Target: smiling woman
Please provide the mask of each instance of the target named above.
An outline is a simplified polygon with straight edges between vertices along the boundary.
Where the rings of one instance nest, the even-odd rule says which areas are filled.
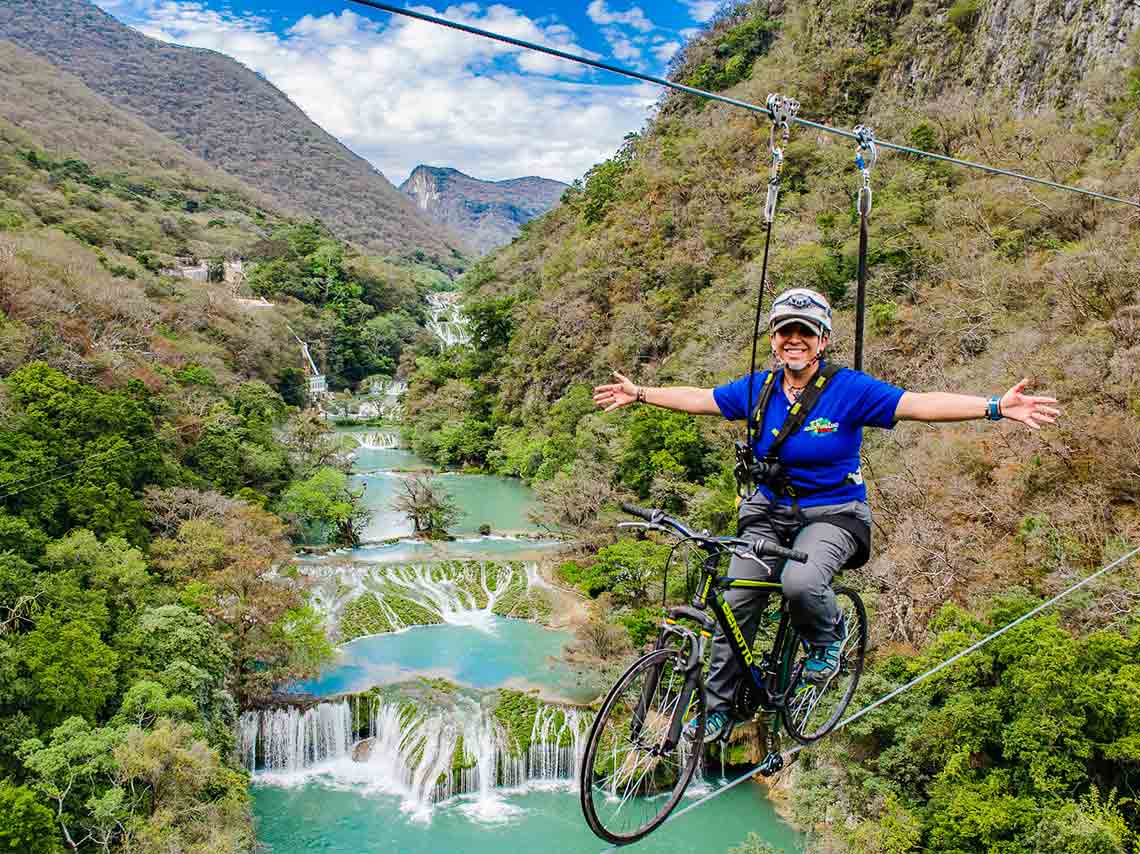
[[[1053,398],[1024,395],[1025,379],[1000,396],[990,398],[942,393],[911,393],[858,371],[840,368],[822,361],[832,333],[832,312],[826,296],[798,287],[781,293],[774,301],[767,322],[776,369],[741,378],[714,389],[639,387],[615,371],[618,382],[595,388],[594,401],[608,412],[638,401],[694,414],[721,414],[730,421],[747,419],[756,425],[754,445],[743,452],[737,469],[742,501],[739,506],[738,536],[777,540],[809,555],[805,563],[787,563],[782,570],[783,590],[796,631],[811,647],[804,678],[822,684],[835,674],[844,637],[831,580],[842,567],[863,565],[870,556],[871,516],[859,461],[864,426],[891,429],[898,420],[946,422],[985,418],[1018,420],[1031,429],[1053,422],[1060,413]],[[717,634],[708,684],[707,741],[715,740],[730,723],[729,712],[740,672],[722,635]],[[767,600],[766,593],[734,588],[724,593],[750,647]],[[760,580],[761,564],[734,557],[728,575]]]

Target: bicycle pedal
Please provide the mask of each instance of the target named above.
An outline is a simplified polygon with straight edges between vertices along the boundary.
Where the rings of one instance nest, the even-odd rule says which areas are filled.
[[[763,777],[768,777],[783,769],[784,765],[783,755],[778,752],[772,752],[767,754],[758,767],[759,772]]]

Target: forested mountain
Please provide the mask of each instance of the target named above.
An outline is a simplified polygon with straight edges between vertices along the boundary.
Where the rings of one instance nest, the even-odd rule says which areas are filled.
[[[343,240],[353,242],[377,254],[409,255],[418,250],[442,264],[458,267],[460,260],[455,239],[436,223],[425,217],[377,170],[315,124],[277,88],[235,60],[215,52],[162,43],[127,27],[86,0],[8,0],[0,5],[0,39],[8,39],[80,78],[88,87],[205,160],[261,190],[283,209],[319,217]]]
[[[849,578],[871,601],[874,662],[860,696],[866,703],[1140,542],[1140,248],[1134,210],[884,150],[872,178],[867,369],[912,391],[1001,392],[1025,375],[1064,406],[1062,422],[1037,434],[1008,424],[902,425],[890,432],[867,430],[863,470],[871,487],[876,556]],[[463,358],[422,359],[409,393],[416,449],[435,458],[524,476],[547,498],[545,519],[577,531],[603,552],[563,566],[563,577],[600,598],[596,617],[638,645],[651,630],[656,612],[644,606],[644,567],[658,573],[665,557],[652,542],[611,544],[614,499],[625,496],[683,514],[699,525],[727,533],[735,518],[730,426],[642,406],[603,416],[591,404],[589,389],[616,368],[640,383],[710,386],[745,373],[760,275],[768,156],[767,122],[727,106],[670,93],[643,131],[571,189],[554,211],[526,225],[520,239],[479,262],[462,280],[477,346]],[[1016,631],[801,758],[781,783],[790,813],[812,833],[812,851],[1133,851],[1137,843],[1140,727],[1136,706],[1140,589],[1134,564]],[[674,61],[673,79],[763,105],[770,91],[798,97],[804,117],[847,128],[868,123],[880,138],[1140,199],[1140,92],[1136,5],[1120,0],[1096,4],[792,1],[744,3],[727,10]],[[795,126],[787,150],[766,295],[803,285],[827,292],[839,309],[832,351],[841,364],[851,362],[857,237],[853,144]],[[752,749],[742,733],[735,761]]]
[[[0,849],[25,852],[244,852],[254,848],[246,775],[234,754],[237,711],[266,697],[280,682],[314,674],[331,652],[320,619],[308,604],[305,580],[289,570],[293,539],[316,535],[351,542],[360,517],[343,450],[322,421],[305,412],[306,382],[292,329],[308,339],[334,387],[352,382],[367,372],[391,371],[420,334],[425,293],[446,276],[438,270],[362,256],[317,222],[292,220],[256,190],[198,158],[39,57],[0,41],[0,386]],[[211,281],[193,281],[169,273],[186,255],[206,262]],[[233,256],[244,257],[246,281],[217,281]],[[272,308],[240,300],[246,287],[272,298]]]
[[[518,233],[523,224],[548,211],[556,204],[567,186],[561,182],[533,176],[499,181],[487,181],[474,178],[452,168],[421,165],[416,167],[400,187],[426,214],[461,236],[466,243],[482,253],[510,242]]]

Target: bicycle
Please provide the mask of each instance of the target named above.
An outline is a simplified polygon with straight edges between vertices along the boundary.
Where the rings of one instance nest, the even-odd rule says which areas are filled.
[[[719,563],[728,554],[761,562],[772,579],[777,578],[766,558],[805,562],[808,555],[765,540],[750,541],[732,537],[713,537],[691,531],[683,523],[659,510],[645,510],[623,503],[621,509],[645,521],[620,523],[619,527],[659,531],[678,537],[677,546],[691,542],[704,553],[699,580],[691,604],[667,608],[654,649],[634,662],[610,689],[589,731],[580,771],[580,804],[591,831],[608,842],[619,845],[638,841],[663,823],[684,795],[703,753],[706,714],[703,672],[705,653],[718,623],[743,673],[734,696],[732,716],[737,722],[750,721],[759,710],[769,715],[767,754],[759,770],[766,777],[782,769],[777,716],[794,740],[807,745],[824,737],[836,726],[855,692],[863,667],[867,638],[867,616],[860,596],[846,587],[834,586],[846,633],[838,671],[821,686],[801,679],[808,648],[792,627],[786,601],[780,596],[779,621],[771,648],[756,661],[727,602],[719,594],[725,589],[746,587],[781,593],[781,582],[719,577]],[[682,734],[686,722],[696,717],[697,723],[691,738]],[[687,627],[682,621],[696,623],[697,630]]]

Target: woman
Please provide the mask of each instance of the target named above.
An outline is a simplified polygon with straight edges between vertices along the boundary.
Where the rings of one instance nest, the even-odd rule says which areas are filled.
[[[782,293],[772,304],[768,325],[773,355],[781,367],[711,389],[690,387],[639,387],[615,370],[616,383],[596,387],[593,400],[608,413],[636,401],[693,414],[719,414],[730,420],[755,419],[754,458],[755,489],[739,507],[739,537],[780,539],[810,556],[806,563],[787,563],[781,577],[793,625],[811,647],[803,678],[821,685],[837,672],[844,630],[831,585],[832,577],[845,565],[861,565],[869,557],[871,516],[859,467],[863,426],[890,428],[898,421],[949,422],[983,418],[1016,420],[1035,430],[1060,415],[1053,398],[1024,395],[1026,378],[1000,396],[982,397],[938,392],[912,393],[857,371],[829,367],[821,360],[832,331],[832,311],[824,295],[802,287]],[[705,741],[717,740],[727,727],[739,668],[722,634],[717,633],[707,687],[708,713]],[[752,642],[768,596],[742,588],[724,592],[748,643]],[[777,440],[782,424],[811,383],[820,386],[803,399],[811,408],[800,428]],[[729,571],[733,577],[758,578],[763,569],[755,562],[733,558]]]

